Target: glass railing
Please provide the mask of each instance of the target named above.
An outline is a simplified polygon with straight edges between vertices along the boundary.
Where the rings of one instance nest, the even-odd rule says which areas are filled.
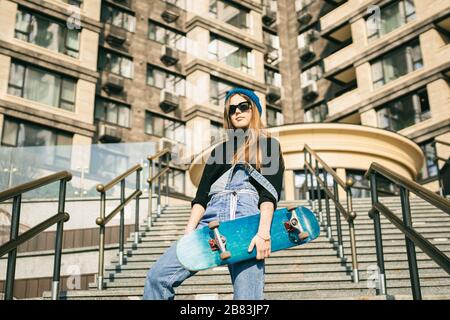
[[[155,143],[151,142],[125,143],[82,145],[44,146],[34,147],[0,147],[0,191],[64,170],[69,170],[73,176],[72,180],[67,185],[67,200],[85,198],[98,198],[98,193],[95,186],[100,183],[106,183],[136,164],[140,164],[144,167],[140,188],[147,195],[148,162],[146,157],[157,152]],[[30,200],[52,200],[58,198],[58,184],[54,183],[45,187],[25,193],[22,198]],[[136,180],[132,177],[126,181],[127,193],[135,189]],[[120,191],[118,187],[107,193],[109,197],[120,197]]]

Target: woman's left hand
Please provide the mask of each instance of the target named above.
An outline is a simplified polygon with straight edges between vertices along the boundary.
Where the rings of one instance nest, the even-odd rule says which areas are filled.
[[[253,250],[256,245],[257,254],[256,259],[258,260],[262,260],[269,257],[271,253],[271,245],[270,236],[264,237],[264,238],[260,236],[257,234],[252,240],[248,249],[249,253],[253,251]],[[265,239],[269,239],[267,240],[263,240]]]

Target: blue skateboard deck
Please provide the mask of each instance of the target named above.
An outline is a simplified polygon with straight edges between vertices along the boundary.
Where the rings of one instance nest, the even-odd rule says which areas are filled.
[[[206,226],[182,237],[177,243],[177,257],[180,263],[187,269],[191,271],[199,271],[223,265],[230,264],[250,259],[256,258],[256,248],[250,253],[248,253],[248,248],[259,227],[260,213],[219,223],[218,228],[211,229]],[[274,213],[271,228],[271,251],[275,252],[295,246],[305,244],[317,238],[320,233],[320,226],[314,213],[305,207],[300,206],[298,207],[277,209]],[[218,234],[225,243],[225,248],[228,258],[222,259],[217,238]],[[299,232],[308,232],[308,237],[304,239],[299,239]]]

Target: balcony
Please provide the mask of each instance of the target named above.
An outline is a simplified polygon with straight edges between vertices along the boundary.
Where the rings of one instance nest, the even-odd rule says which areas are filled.
[[[163,46],[162,49],[160,58],[163,63],[168,66],[172,66],[179,62],[179,53],[177,49],[167,46]]]
[[[164,112],[168,113],[175,110],[175,109],[179,108],[180,103],[180,99],[178,95],[174,93],[170,92],[166,90],[162,90],[161,92],[160,99],[160,104],[161,110],[162,108]]]
[[[336,69],[340,67],[346,67],[352,64],[359,52],[354,44],[351,44],[335,52],[324,59],[324,68],[325,72],[331,72]]]

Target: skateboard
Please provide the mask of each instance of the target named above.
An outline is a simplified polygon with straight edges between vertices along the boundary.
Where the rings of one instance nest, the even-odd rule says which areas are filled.
[[[177,243],[177,257],[180,263],[187,269],[191,271],[198,271],[255,258],[257,254],[256,247],[249,253],[248,248],[259,227],[260,213],[223,222],[213,221],[208,225],[183,236]],[[310,242],[318,237],[320,233],[320,226],[314,213],[302,206],[277,209],[274,213],[271,228],[271,251],[274,252]]]

